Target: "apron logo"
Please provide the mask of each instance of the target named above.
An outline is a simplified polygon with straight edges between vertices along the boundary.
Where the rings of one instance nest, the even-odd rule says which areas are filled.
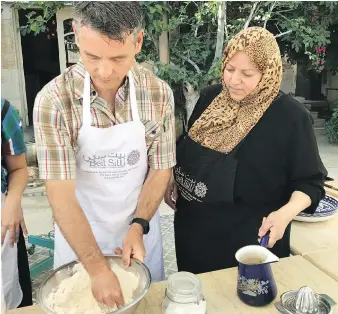
[[[197,183],[194,191],[197,197],[204,198],[206,196],[207,190],[208,190],[206,185],[204,183],[200,182],[198,183]]]
[[[108,155],[108,167],[111,168],[121,168],[125,167],[125,154],[122,154],[112,153]]]
[[[93,155],[93,157],[89,157],[83,156],[83,159],[88,163],[90,168],[121,168],[125,167],[126,163],[125,158],[126,160],[126,156],[125,154],[117,153],[109,153],[111,154],[101,156]]]
[[[177,183],[179,183],[190,192],[193,192],[196,183],[197,182],[192,179],[190,179],[188,175],[184,174],[181,169],[181,167],[177,168],[175,168],[176,179]]]
[[[139,161],[140,157],[140,152],[138,150],[134,150],[130,153],[129,154],[127,158],[127,161],[128,165],[132,166],[136,164]]]
[[[199,198],[203,198],[205,197],[208,190],[207,186],[202,182],[198,182],[196,185],[196,181],[192,179],[186,174],[182,171],[181,167],[177,167],[179,168],[175,168],[175,176],[176,182],[187,190],[191,193],[193,193]]]

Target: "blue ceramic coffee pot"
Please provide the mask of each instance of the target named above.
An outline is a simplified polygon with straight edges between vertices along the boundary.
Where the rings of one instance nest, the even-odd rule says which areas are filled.
[[[237,293],[240,299],[245,303],[251,306],[264,306],[269,304],[277,297],[277,288],[270,265],[271,263],[280,261],[278,257],[272,253],[266,248],[269,240],[269,234],[266,234],[261,240],[260,245],[250,245],[242,248],[236,252],[236,258],[239,264],[238,267],[238,272]],[[246,264],[244,263],[249,260],[256,260],[260,262],[256,264]]]

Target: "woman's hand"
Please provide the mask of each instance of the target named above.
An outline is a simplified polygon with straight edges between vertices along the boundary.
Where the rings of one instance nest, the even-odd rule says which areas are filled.
[[[164,199],[165,199],[165,203],[169,206],[174,210],[176,210],[176,201],[178,197],[178,190],[177,185],[173,177],[172,178],[169,183]]]
[[[291,220],[288,215],[284,212],[283,208],[280,209],[280,210],[270,213],[268,217],[264,217],[263,220],[262,224],[259,230],[258,236],[261,238],[262,237],[269,231],[270,231],[269,241],[268,246],[268,248],[272,248],[278,240],[280,240],[283,236],[286,228],[290,222]]]
[[[269,214],[268,218],[263,218],[262,226],[260,227],[258,236],[263,237],[270,229],[270,235],[269,240],[268,247],[271,248],[275,245],[275,243],[283,237],[285,230],[289,223],[302,211],[307,208],[311,205],[311,200],[309,196],[304,193],[300,191],[293,192],[289,201],[286,205],[280,208],[280,209]]]
[[[1,245],[3,245],[7,232],[9,232],[9,243],[12,248],[16,242],[17,244],[19,237],[20,225],[22,229],[25,236],[29,235],[28,234],[23,215],[21,204],[21,197],[12,197],[8,196],[5,200],[5,202],[1,212]]]

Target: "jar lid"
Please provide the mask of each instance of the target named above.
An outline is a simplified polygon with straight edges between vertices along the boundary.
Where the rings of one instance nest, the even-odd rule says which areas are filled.
[[[199,278],[195,275],[191,273],[187,272],[179,272],[172,275],[168,278],[166,290],[166,296],[171,300],[177,303],[199,303],[203,298],[201,282]]]

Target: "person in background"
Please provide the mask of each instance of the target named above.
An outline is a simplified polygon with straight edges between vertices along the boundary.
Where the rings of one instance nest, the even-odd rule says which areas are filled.
[[[2,287],[7,309],[12,309],[32,305],[32,291],[28,259],[24,237],[27,233],[21,204],[22,196],[28,182],[28,173],[25,155],[26,149],[20,119],[14,107],[5,99],[1,97],[1,204],[1,245],[2,275]]]
[[[313,214],[324,194],[323,184],[327,173],[320,158],[310,116],[305,107],[288,95],[283,94],[280,90],[282,75],[282,61],[278,45],[273,35],[263,28],[252,27],[239,32],[229,43],[225,50],[222,66],[222,84],[209,86],[201,94],[188,125],[189,131],[181,137],[177,145],[177,164],[174,169],[174,178],[169,185],[166,196],[166,203],[176,210],[174,224],[178,270],[199,273],[237,266],[235,255],[237,250],[246,245],[257,244],[258,238],[270,233],[269,247],[280,258],[290,256],[290,238],[291,222],[296,215],[302,211]]]
[[[93,294],[98,302],[111,306],[123,306],[124,300],[117,277],[110,268],[103,254],[121,253],[125,265],[129,266],[131,257],[144,261],[150,270],[153,281],[164,280],[163,249],[158,208],[163,198],[171,176],[172,168],[176,163],[173,95],[170,87],[151,72],[137,64],[135,57],[141,50],[144,33],[142,26],[142,12],[139,2],[120,2],[116,1],[98,2],[75,2],[73,26],[81,59],[77,64],[68,68],[59,76],[46,85],[36,98],[33,117],[40,178],[44,180],[56,223],[55,234],[54,267],[58,267],[77,259],[81,261],[90,276]]]

